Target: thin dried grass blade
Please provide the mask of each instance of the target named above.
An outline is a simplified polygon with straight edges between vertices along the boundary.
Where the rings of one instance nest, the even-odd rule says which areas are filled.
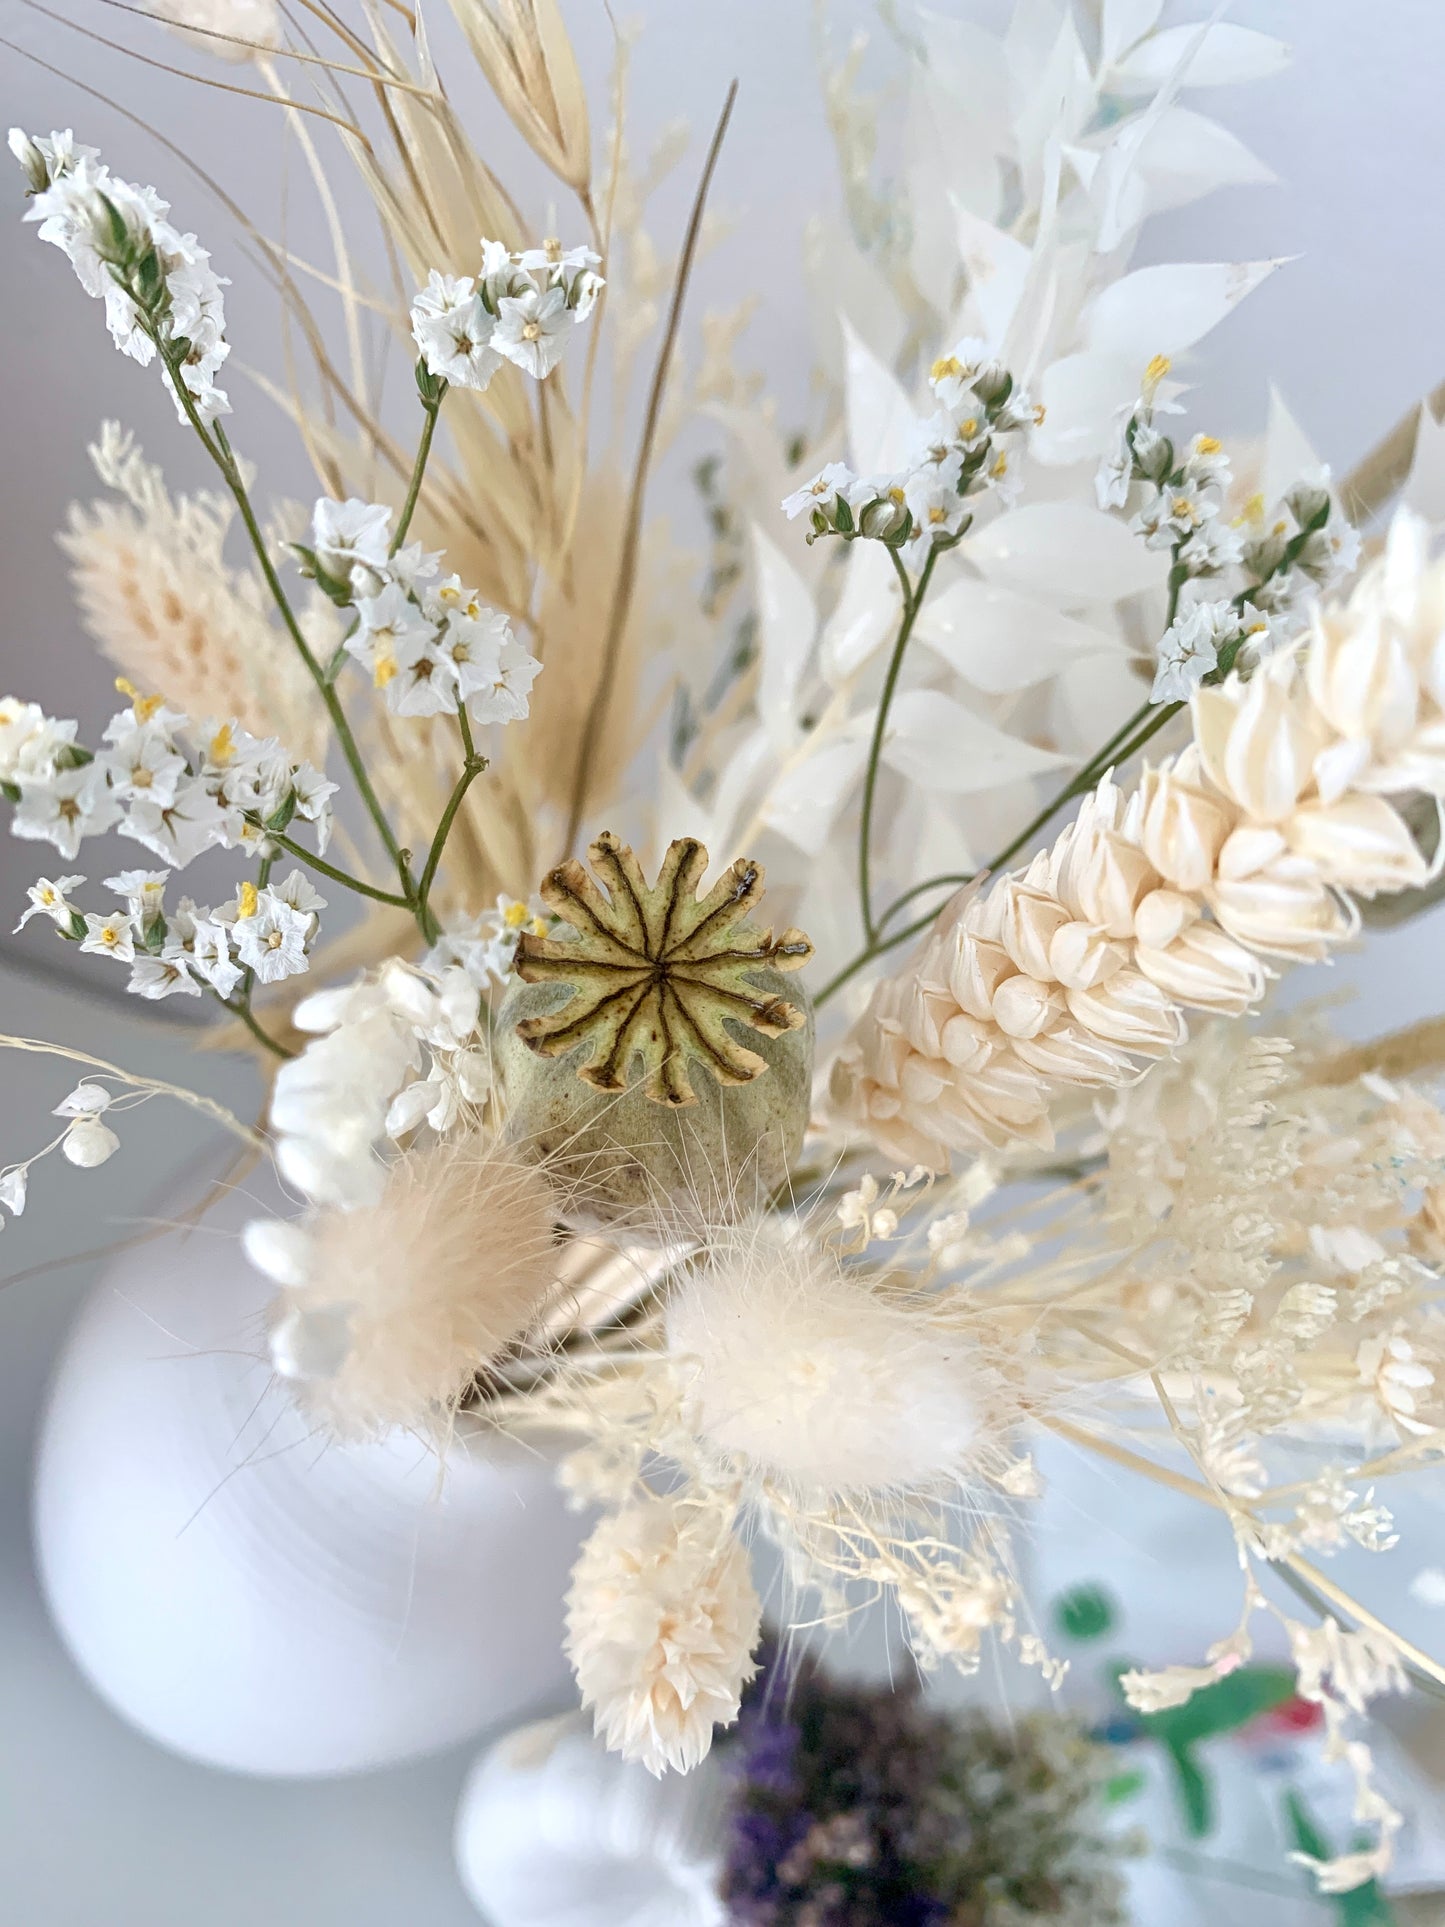
[[[584,198],[590,181],[590,133],[578,67],[555,0],[503,0],[501,19],[486,0],[451,0],[454,13],[491,88],[518,131],[552,173]]]

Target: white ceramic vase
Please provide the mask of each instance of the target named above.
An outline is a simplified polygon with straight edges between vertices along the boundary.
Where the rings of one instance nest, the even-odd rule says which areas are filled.
[[[720,1927],[727,1915],[717,1893],[725,1819],[723,1772],[713,1754],[687,1775],[669,1773],[658,1779],[606,1752],[582,1715],[573,1714],[523,1727],[482,1753],[467,1779],[458,1808],[454,1840],[461,1883],[491,1927]]]
[[[212,1764],[259,1775],[327,1775],[391,1765],[575,1700],[561,1645],[565,1586],[582,1527],[562,1506],[543,1455],[460,1440],[442,1466],[414,1439],[343,1450],[313,1437],[262,1359],[261,1320],[269,1289],[245,1264],[234,1234],[259,1203],[237,1197],[209,1216],[199,1230],[144,1246],[117,1263],[83,1310],[58,1366],[37,1452],[33,1519],[40,1570],[53,1615],[73,1655],[103,1698],[160,1744]]]

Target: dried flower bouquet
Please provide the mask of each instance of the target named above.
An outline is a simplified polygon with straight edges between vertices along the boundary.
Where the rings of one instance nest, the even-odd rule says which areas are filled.
[[[1175,364],[1274,264],[1127,266],[1144,216],[1261,170],[1179,90],[1272,72],[1283,50],[1238,27],[1157,28],[1157,5],[1037,9],[1000,39],[925,13],[904,45],[911,146],[885,183],[856,51],[824,71],[850,220],[819,235],[809,267],[827,304],[825,413],[792,441],[736,362],[745,311],[706,317],[696,365],[681,360],[683,307],[731,95],[675,262],[648,236],[645,197],[674,154],[636,169],[623,139],[624,49],[602,163],[556,0],[454,6],[492,93],[572,209],[577,245],[536,237],[458,119],[417,22],[368,9],[365,31],[307,3],[320,54],[264,0],[165,0],[193,47],[244,60],[307,156],[332,230],[337,317],[313,313],[288,253],[251,234],[315,364],[287,401],[322,480],[312,515],[263,514],[228,428],[226,286],[195,236],[68,134],[11,135],[40,237],[66,254],[124,354],[157,371],[217,471],[218,492],[180,499],[114,424],[93,452],[112,499],[75,511],[64,539],[83,615],[127,699],[95,744],[22,700],[0,706],[0,776],[15,830],[71,864],[113,830],[159,867],[38,879],[23,917],[126,969],[135,994],[212,1000],[275,1070],[265,1130],[227,1122],[301,1197],[296,1217],[253,1224],[246,1248],[276,1287],[270,1355],[318,1426],[345,1440],[407,1426],[444,1445],[455,1423],[565,1431],[564,1484],[605,1511],[576,1568],[568,1624],[579,1687],[609,1743],[656,1771],[692,1766],[738,1709],[760,1631],[747,1539],[779,1546],[804,1624],[892,1595],[920,1664],[976,1668],[991,1636],[1059,1682],[1009,1553],[1012,1524],[1039,1489],[1029,1438],[1050,1432],[1223,1517],[1239,1559],[1240,1619],[1199,1662],[1126,1677],[1137,1708],[1169,1708],[1247,1660],[1256,1614],[1275,1617],[1357,1795],[1370,1843],[1314,1870],[1328,1892],[1382,1873],[1396,1826],[1357,1725],[1380,1692],[1445,1688],[1445,1669],[1334,1583],[1319,1562],[1344,1545],[1391,1546],[1385,1475],[1435,1466],[1444,1435],[1445,1120],[1428,1093],[1441,1027],[1347,1053],[1315,1022],[1249,1022],[1284,965],[1322,960],[1358,930],[1361,901],[1428,902],[1445,784],[1445,560],[1407,505],[1362,557],[1343,502],[1368,519],[1398,480],[1396,438],[1345,492],[1308,458],[1281,474],[1288,423],[1239,472],[1215,437],[1184,428]],[[87,1168],[116,1151],[118,1111],[168,1089],[58,1046],[88,1067],[49,1146],[0,1172],[0,1205],[16,1214],[46,1149]],[[728,452],[699,473],[713,538],[704,581],[645,499],[654,459],[689,417],[721,427]],[[317,142],[334,130],[374,202],[396,283],[374,293],[339,222]],[[414,449],[382,419],[366,344],[380,324],[415,358]],[[623,399],[654,333],[639,449],[626,470],[598,431],[598,368]],[[236,855],[225,902],[181,896],[172,876],[214,849]],[[319,917],[349,895],[367,920],[329,954]],[[763,852],[782,930],[763,921]]]

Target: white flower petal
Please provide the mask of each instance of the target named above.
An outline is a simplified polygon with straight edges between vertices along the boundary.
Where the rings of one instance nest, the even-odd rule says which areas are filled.
[[[1171,355],[1193,345],[1219,323],[1233,307],[1283,263],[1276,259],[1246,263],[1175,263],[1137,269],[1104,288],[1088,307],[1083,321],[1088,349],[1129,359],[1140,371],[1155,354]]]
[[[1227,23],[1213,24],[1200,36],[1198,23],[1188,23],[1153,34],[1114,65],[1110,79],[1111,90],[1134,95],[1148,95],[1169,81],[1197,38],[1199,43],[1182,79],[1188,87],[1223,85],[1269,77],[1283,70],[1290,58],[1287,44],[1259,31]]]
[[[53,1115],[61,1117],[79,1117],[97,1116],[108,1108],[112,1100],[109,1092],[97,1083],[82,1082],[54,1110]]]
[[[894,702],[882,760],[924,789],[945,794],[972,794],[1063,766],[1068,760],[1058,754],[1032,746],[996,728],[953,699],[934,691],[913,689]]]
[[[818,625],[812,593],[790,561],[756,525],[751,532],[757,602],[759,661],[758,711],[772,740],[781,746],[791,744],[796,732],[797,694],[813,645]]]
[[[846,390],[850,464],[858,474],[891,473],[905,466],[917,424],[915,412],[898,380],[862,340],[845,317],[842,321],[846,360]]]
[[[1148,588],[1162,587],[1167,569],[1168,556],[1146,549],[1119,519],[1078,503],[1040,501],[1010,511],[967,540],[964,550],[989,581],[1052,601],[1065,609],[1093,600],[1114,601]]]
[[[1118,656],[1122,646],[1117,634],[1057,612],[1011,589],[963,576],[926,602],[916,624],[916,636],[978,690],[989,695],[1011,694],[1053,677],[1068,663],[1101,655]]]
[[[247,1222],[242,1232],[242,1249],[254,1268],[277,1284],[290,1287],[302,1284],[307,1276],[311,1240],[305,1228],[300,1223],[271,1219],[260,1219]]]

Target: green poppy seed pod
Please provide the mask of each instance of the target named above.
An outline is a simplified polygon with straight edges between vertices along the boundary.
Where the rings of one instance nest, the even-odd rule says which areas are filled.
[[[654,1223],[660,1214],[684,1227],[696,1220],[715,1222],[756,1207],[784,1184],[801,1148],[810,1108],[814,1034],[811,1002],[797,980],[762,968],[749,979],[768,996],[787,997],[805,1018],[800,1026],[770,1037],[730,1022],[733,1035],[765,1061],[765,1069],[745,1083],[722,1083],[702,1062],[689,1061],[688,1076],[695,1102],[675,1107],[661,1104],[647,1091],[640,1052],[627,1067],[624,1091],[601,1091],[578,1075],[590,1052],[586,1043],[564,1056],[540,1056],[519,1033],[519,1025],[554,1014],[572,994],[564,984],[516,982],[501,1006],[493,1046],[506,1100],[509,1138],[542,1165],[568,1203],[567,1217],[577,1224]]]
[[[717,1220],[739,1208],[754,1209],[783,1184],[807,1125],[812,1073],[812,1013],[791,978],[813,955],[801,930],[759,931],[749,919],[763,891],[763,868],[751,859],[737,859],[705,894],[699,894],[709,857],[695,838],[670,844],[651,884],[632,850],[605,831],[588,849],[590,869],[570,858],[546,877],[540,893],[555,923],[551,934],[523,933],[514,959],[519,982],[504,1001],[496,1041],[512,1139],[546,1164],[578,1221]]]

